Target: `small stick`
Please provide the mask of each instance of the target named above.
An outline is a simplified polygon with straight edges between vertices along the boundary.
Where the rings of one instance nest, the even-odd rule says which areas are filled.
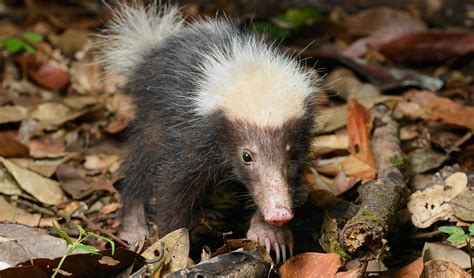
[[[86,224],[89,229],[94,230],[94,231],[107,236],[108,237],[112,239],[116,242],[123,247],[127,249],[129,248],[129,244],[128,244],[124,241],[118,237],[114,235],[109,231],[105,229],[103,229],[99,227],[92,222],[83,215],[80,216],[80,217]]]

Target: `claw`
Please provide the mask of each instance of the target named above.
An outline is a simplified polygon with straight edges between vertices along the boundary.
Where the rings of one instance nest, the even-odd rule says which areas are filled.
[[[286,260],[286,245],[284,244],[280,244],[280,247],[282,255],[282,262],[284,263]]]
[[[293,255],[294,244],[292,241],[288,243],[289,252],[290,254],[290,258],[294,256]]]
[[[128,249],[133,252],[138,253],[141,251],[144,245],[144,241],[142,240],[138,240],[140,241],[134,241],[130,244]]]
[[[133,252],[135,252],[136,248],[137,250],[138,245],[138,241],[134,241],[130,243],[128,249]]]
[[[274,247],[275,252],[276,256],[276,260],[275,260],[278,265],[280,261],[280,251],[278,243],[275,242],[273,247]]]
[[[270,240],[269,238],[265,238],[265,245],[267,253],[269,254],[271,250]]]

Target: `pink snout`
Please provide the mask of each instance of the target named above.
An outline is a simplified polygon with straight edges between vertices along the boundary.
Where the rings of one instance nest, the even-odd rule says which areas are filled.
[[[264,213],[264,218],[265,222],[271,225],[277,226],[281,226],[293,219],[293,214],[290,210],[284,209],[275,209],[271,211],[265,214]]]

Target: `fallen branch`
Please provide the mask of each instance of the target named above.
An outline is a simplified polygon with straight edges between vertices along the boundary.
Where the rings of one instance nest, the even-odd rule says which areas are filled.
[[[399,130],[397,122],[391,117],[390,112],[385,105],[378,105],[371,110],[371,115],[374,122],[374,129],[372,141],[372,148],[376,162],[377,172],[377,179],[374,180],[364,185],[360,186],[359,191],[361,204],[359,209],[355,216],[346,223],[339,235],[339,241],[349,252],[353,254],[358,250],[364,259],[368,259],[379,258],[385,254],[388,249],[386,237],[391,227],[394,223],[395,213],[406,203],[406,197],[408,192],[406,186],[407,179],[405,178],[409,173],[407,165],[409,165],[400,148],[400,142],[398,134]]]
[[[250,251],[248,251],[241,249],[236,250],[229,253],[223,254],[198,264],[191,266],[185,268],[169,274],[167,277],[173,278],[174,277],[266,277],[268,276],[272,266],[272,261],[263,248],[257,248]]]
[[[127,243],[118,237],[116,236],[110,231],[106,229],[101,228],[95,224],[86,217],[83,215],[79,217],[85,222],[87,228],[93,231],[103,235],[113,240],[119,245],[125,248],[126,249],[130,248],[129,247],[128,243]]]

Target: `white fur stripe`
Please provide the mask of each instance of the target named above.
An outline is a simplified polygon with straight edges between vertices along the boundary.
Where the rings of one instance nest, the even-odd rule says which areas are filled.
[[[134,69],[143,59],[143,55],[167,37],[182,28],[183,24],[183,19],[177,7],[173,6],[166,6],[160,7],[156,0],[147,6],[145,6],[139,1],[132,5],[124,3],[119,4],[119,8],[114,12],[112,20],[108,24],[103,35],[103,39],[99,46],[103,54],[102,61],[108,70],[119,72],[128,76],[132,74]]]
[[[202,67],[205,77],[199,84],[195,100],[197,108],[195,112],[202,115],[206,115],[222,109],[230,120],[241,120],[261,126],[269,126],[278,127],[290,119],[303,116],[307,98],[316,91],[315,81],[310,73],[304,71],[295,60],[279,53],[271,47],[255,39],[244,41],[240,38],[235,38],[232,44],[232,48],[229,55],[224,55],[222,49],[216,48],[212,53],[204,54]]]

